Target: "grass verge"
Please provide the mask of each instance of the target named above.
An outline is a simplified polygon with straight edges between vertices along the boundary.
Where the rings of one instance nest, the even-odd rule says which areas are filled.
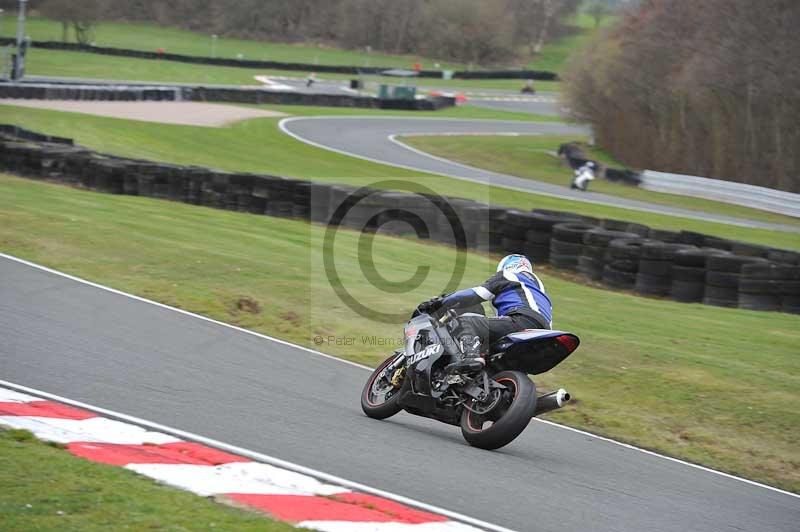
[[[207,529],[286,532],[298,530],[287,524],[273,521],[263,515],[223,505],[188,492],[164,486],[123,468],[94,463],[74,456],[56,446],[40,442],[28,431],[0,429],[0,513],[3,529],[8,531],[35,530],[98,531],[130,529],[141,530],[188,530]]]
[[[469,165],[493,171],[560,185],[567,185],[572,177],[572,170],[555,156],[560,144],[574,140],[588,142],[588,138],[560,136],[410,136],[402,138],[403,142],[429,153]],[[699,211],[756,220],[800,226],[800,219],[736,205],[691,197],[655,192],[598,179],[590,184],[590,190],[611,195]],[[589,156],[602,163],[614,167],[623,167],[610,156],[600,149],[589,149]]]
[[[73,138],[80,144],[108,153],[180,164],[191,164],[234,171],[267,173],[362,186],[371,184],[380,179],[400,177],[409,183],[428,186],[440,193],[524,209],[539,208],[574,211],[591,216],[629,220],[658,228],[696,231],[733,239],[756,242],[783,248],[800,249],[800,238],[797,234],[741,227],[573,201],[526,193],[443,177],[428,176],[389,166],[368,162],[304,144],[282,133],[277,127],[278,119],[267,118],[244,121],[225,128],[212,128],[169,125],[0,105],[0,122],[12,123],[38,131]],[[319,108],[319,114],[340,114],[369,115],[382,113],[357,110]],[[313,108],[269,107],[280,111],[313,114]]]
[[[411,68],[414,63],[421,63],[425,69],[433,69],[437,61],[443,69],[463,69],[464,64],[441,61],[414,55],[396,55],[376,53],[368,53],[364,50],[348,50],[327,46],[308,44],[297,44],[239,39],[219,36],[215,46],[216,58],[236,58],[240,53],[244,59],[250,60],[357,66],[382,66]],[[96,25],[94,42],[96,46],[141,50],[154,52],[161,48],[170,53],[207,57],[212,57],[212,39],[210,34],[195,32],[152,24],[129,22],[102,22]],[[60,22],[42,17],[31,17],[26,22],[26,32],[35,41],[62,41],[62,28]],[[70,38],[74,43],[74,34],[70,33]]]
[[[538,269],[555,303],[555,327],[575,332],[583,340],[579,351],[554,371],[535,379],[543,390],[565,385],[574,395],[576,404],[549,415],[551,419],[788,489],[800,491],[800,461],[795,450],[800,433],[800,316],[730,309],[647,298],[578,284],[543,266]],[[122,290],[322,350],[344,358],[373,365],[386,356],[387,347],[364,341],[365,334],[392,339],[400,333],[400,325],[371,322],[353,312],[336,297],[327,279],[321,258],[323,227],[297,221],[222,211],[145,198],[105,195],[0,174],[0,250]],[[443,290],[452,272],[456,251],[446,246],[382,236],[374,238],[375,269],[392,282],[411,278],[419,266],[430,266],[430,273],[418,288],[389,296],[364,281],[358,256],[358,234],[343,229],[337,237],[333,255],[344,286],[364,305],[383,312],[410,310],[419,301]],[[461,286],[474,286],[493,273],[497,257],[469,252]],[[329,342],[314,347],[313,336],[354,338],[353,344]]]
[[[127,81],[236,85],[261,85],[254,76],[285,76],[302,78],[309,72],[199,65],[170,61],[163,61],[99,55],[88,53],[47,50],[32,48],[26,59],[26,74],[34,76],[58,76]],[[501,89],[518,90],[524,85],[524,80],[469,80],[457,79],[449,80],[426,78],[407,82],[395,77],[375,76],[365,76],[365,81],[400,85],[406,83],[423,87],[432,87],[450,90]],[[538,91],[558,91],[561,82],[540,81],[535,84]],[[356,76],[346,74],[320,73],[317,80],[349,80]]]

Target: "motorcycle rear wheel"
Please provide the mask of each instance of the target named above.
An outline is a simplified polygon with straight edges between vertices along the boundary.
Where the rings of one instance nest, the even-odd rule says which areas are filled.
[[[460,422],[463,437],[471,445],[482,449],[493,450],[507,445],[523,432],[533,416],[536,406],[536,392],[534,383],[524,373],[517,371],[505,371],[492,376],[493,380],[505,386],[507,390],[504,394],[504,404],[492,410],[485,415],[477,414],[464,407]]]
[[[374,385],[383,369],[396,359],[397,355],[392,355],[379,365],[370,376],[365,385],[362,391],[361,398],[361,405],[362,409],[367,416],[374,419],[385,419],[394,415],[401,411],[402,407],[398,403],[400,394],[399,389],[395,390],[387,397],[379,398],[375,392]]]

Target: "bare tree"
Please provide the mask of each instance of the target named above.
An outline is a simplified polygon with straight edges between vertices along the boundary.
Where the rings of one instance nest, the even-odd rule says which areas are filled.
[[[800,132],[795,124],[800,111],[800,37],[795,29],[800,22],[800,4],[789,0],[765,0],[756,3],[745,0],[646,0],[639,9],[626,15],[620,24],[606,31],[574,60],[567,73],[567,97],[574,111],[592,122],[597,141],[630,166],[704,175],[800,192]]]
[[[84,45],[91,43],[94,39],[94,27],[97,21],[102,17],[103,11],[107,6],[106,2],[102,0],[47,0],[39,6],[41,14],[62,22],[62,41],[67,42],[69,38],[69,28],[72,27],[77,42]]]

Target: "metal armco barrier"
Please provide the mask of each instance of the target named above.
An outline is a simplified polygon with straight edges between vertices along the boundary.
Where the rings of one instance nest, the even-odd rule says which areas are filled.
[[[649,190],[661,192],[702,198],[745,206],[785,215],[800,217],[800,194],[777,190],[753,185],[694,176],[668,173],[647,170],[641,173],[642,180],[640,187]]]

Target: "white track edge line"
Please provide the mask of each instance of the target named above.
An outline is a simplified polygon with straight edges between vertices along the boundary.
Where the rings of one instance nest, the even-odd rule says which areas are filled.
[[[188,316],[212,323],[290,347],[295,348],[339,362],[345,363],[363,369],[372,371],[375,369],[368,366],[330,355],[307,347],[291,343],[287,341],[240,327],[198,314],[122,291],[75,276],[7,254],[0,252],[0,257],[37,269],[106,291]]]
[[[350,361],[283,340],[259,333],[161,303],[112,288],[74,276],[16,257],[0,252],[0,257],[59,276],[109,292],[205,321],[287,346],[305,351],[332,360],[370,371],[375,369],[368,366]],[[800,494],[795,493],[762,483],[656,452],[586,431],[539,418],[532,418],[536,421],[567,430],[626,448],[664,459],[700,470],[794,497],[800,499]]]
[[[460,522],[496,532],[516,532],[513,530],[499,526],[397,494],[368,486],[314,469],[268,455],[226,443],[197,434],[100,407],[4,380],[0,380],[0,386],[92,411],[121,421],[125,421],[135,425],[152,429],[174,436],[189,440],[268,464],[312,477],[320,480],[377,496],[433,513],[445,516]]]
[[[509,185],[490,183],[455,174],[433,171],[398,163],[392,163],[332,147],[310,140],[290,131],[284,124],[301,120],[340,119],[409,119],[405,117],[387,116],[383,117],[373,116],[333,116],[298,116],[283,118],[278,123],[279,129],[291,137],[303,143],[340,154],[383,165],[419,172],[453,178],[459,180],[531,194],[604,206],[619,209],[653,213],[650,208],[626,205],[622,206],[590,198],[575,197],[542,191],[537,191]],[[700,215],[686,214],[672,214],[661,212],[655,212],[655,214],[681,219],[696,220],[724,225],[779,231],[793,233],[788,229],[762,227],[749,223],[745,220],[724,220],[704,218]],[[528,123],[525,121],[516,121],[510,120],[498,121],[487,119],[454,119],[456,120],[476,122],[485,122]],[[442,162],[479,171],[486,171],[448,160],[439,158]],[[414,120],[447,120],[441,118],[425,117],[415,117]],[[396,141],[401,145],[412,151],[417,150]],[[438,158],[424,152],[419,152],[429,157]],[[390,140],[397,133],[389,136]],[[486,170],[487,176],[491,173]]]

